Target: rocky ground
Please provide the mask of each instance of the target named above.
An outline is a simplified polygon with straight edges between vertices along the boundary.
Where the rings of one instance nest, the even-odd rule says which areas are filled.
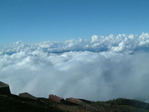
[[[15,95],[11,94],[9,87],[10,86],[2,82],[0,82],[0,112],[149,112],[149,104],[139,101],[135,100],[125,99],[121,98],[113,100],[103,102],[99,101],[97,102],[85,100],[86,99],[68,98],[64,99],[55,95],[49,95],[49,98],[39,98],[35,97],[28,93],[22,93],[18,95]]]

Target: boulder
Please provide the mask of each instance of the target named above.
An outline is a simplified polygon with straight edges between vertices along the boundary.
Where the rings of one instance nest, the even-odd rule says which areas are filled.
[[[49,95],[49,100],[51,100],[55,102],[62,102],[60,101],[64,99],[60,97],[52,94]]]
[[[72,98],[66,98],[66,101],[68,101],[72,103],[82,103],[84,102],[78,99],[74,98],[70,97]]]
[[[22,93],[21,94],[20,92],[19,97],[32,99],[35,100],[36,100],[38,99],[34,96],[26,92]]]
[[[0,81],[0,95],[10,95],[11,94],[10,90],[9,85],[5,83]]]

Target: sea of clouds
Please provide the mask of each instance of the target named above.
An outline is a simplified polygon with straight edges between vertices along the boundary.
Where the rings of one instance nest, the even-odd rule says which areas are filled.
[[[96,35],[92,36],[90,40],[83,39],[52,42],[50,41],[38,43],[31,43],[17,42],[8,46],[4,46],[0,48],[0,80],[9,84],[13,94],[18,94],[22,92],[28,92],[35,96],[42,97],[48,97],[49,94],[55,94],[64,98],[69,97],[83,98],[96,101],[99,100],[107,100],[120,97],[127,98],[131,98],[140,100],[149,101],[149,91],[148,87],[149,83],[149,33],[143,33],[140,35],[130,35],[122,34],[114,36],[115,35],[103,36],[98,36]]]

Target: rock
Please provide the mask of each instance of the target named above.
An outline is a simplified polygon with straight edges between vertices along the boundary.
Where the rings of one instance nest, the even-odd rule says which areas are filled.
[[[68,101],[72,103],[82,103],[84,102],[80,100],[75,98],[66,98],[66,101]]]
[[[10,90],[9,85],[0,81],[0,94],[3,95],[10,95],[11,94]]]
[[[36,100],[38,99],[34,96],[26,92],[22,93],[21,94],[20,92],[19,97],[27,98],[35,100]]]
[[[49,100],[51,100],[57,102],[62,102],[60,101],[64,99],[60,97],[52,94],[49,95]]]

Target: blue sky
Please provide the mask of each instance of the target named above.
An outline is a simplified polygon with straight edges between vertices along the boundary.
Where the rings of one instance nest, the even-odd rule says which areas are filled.
[[[114,34],[116,35],[121,33],[130,34],[141,34],[143,31],[148,33],[149,25],[149,0],[0,0],[0,45],[12,43],[17,41],[30,42],[53,41],[60,41],[72,39],[84,38],[89,39],[93,35],[103,35],[105,36],[110,34]]]

